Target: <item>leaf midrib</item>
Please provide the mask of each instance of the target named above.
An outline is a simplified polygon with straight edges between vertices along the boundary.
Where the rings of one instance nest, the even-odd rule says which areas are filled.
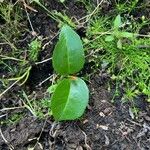
[[[67,34],[66,35],[64,31],[64,37],[66,42],[65,42],[67,54],[67,63],[68,69],[68,73],[70,73],[70,66],[69,63],[70,65],[69,57],[68,44],[67,45],[68,41]]]
[[[69,83],[69,90],[66,103],[64,108],[62,112],[63,112],[59,119],[61,119],[65,112],[69,102],[70,93],[71,89],[71,84],[72,84],[70,80]]]

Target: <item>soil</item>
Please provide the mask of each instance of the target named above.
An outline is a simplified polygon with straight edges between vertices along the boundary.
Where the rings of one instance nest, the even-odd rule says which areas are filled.
[[[75,121],[59,122],[55,122],[52,117],[42,119],[38,119],[32,115],[29,111],[24,108],[21,108],[16,110],[0,111],[1,120],[5,120],[12,114],[16,112],[19,113],[24,113],[24,118],[12,125],[8,126],[0,125],[0,150],[6,150],[10,149],[19,150],[29,150],[34,147],[35,150],[150,150],[150,105],[145,101],[145,97],[141,95],[135,102],[136,106],[140,111],[138,118],[133,118],[133,115],[130,110],[131,102],[121,103],[121,96],[118,96],[114,103],[111,102],[114,92],[114,84],[106,73],[101,71],[96,71],[96,73],[92,74],[88,83],[90,91],[90,103],[83,117]],[[46,91],[49,81],[37,87],[38,84],[48,77],[53,74],[53,69],[50,61],[37,66],[33,66],[28,81],[23,87],[15,86],[1,99],[2,103],[0,103],[0,109],[12,107],[18,107],[21,102],[19,95],[22,87],[30,94],[36,93],[38,97],[42,97],[42,93]],[[51,43],[48,44],[40,54],[39,61],[51,57],[54,46],[56,42],[57,38],[53,39],[58,31],[58,24],[46,15],[40,7],[34,6],[38,11],[38,13],[30,12],[30,15],[33,26],[38,35],[45,37],[50,37],[44,41],[44,44],[51,40]],[[82,3],[69,0],[65,6],[53,0],[50,0],[45,2],[47,7],[51,10],[65,11],[65,13],[71,17],[81,18],[86,15],[86,9]],[[92,72],[91,63],[86,63],[83,74]],[[23,46],[31,40],[32,38],[30,34],[26,32],[26,40],[19,44]],[[81,37],[85,37],[85,32],[84,27],[80,27],[77,31]],[[109,8],[106,2],[102,8],[105,13],[106,10],[110,11],[114,5]],[[25,24],[29,27],[29,22]],[[109,84],[111,84],[111,88],[109,88]]]

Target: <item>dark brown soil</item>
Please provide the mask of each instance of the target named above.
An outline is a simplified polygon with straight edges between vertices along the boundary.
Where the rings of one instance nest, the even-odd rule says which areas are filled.
[[[44,121],[39,120],[33,117],[27,117],[23,119],[18,123],[7,128],[3,127],[2,130],[3,135],[8,141],[8,146],[4,140],[0,136],[0,149],[4,150],[8,148],[7,147],[12,145],[16,150],[20,150],[27,149],[28,146],[35,145],[37,141],[40,134],[41,134],[40,138],[36,147],[37,150],[40,149],[40,143],[44,150],[52,149],[56,150],[60,150],[67,149],[65,150],[78,149],[76,150],[84,149],[88,149],[97,150],[101,149],[122,150],[150,150],[150,140],[149,142],[150,134],[150,123],[149,125],[150,117],[150,108],[146,104],[145,110],[141,111],[137,120],[132,119],[129,113],[129,104],[123,104],[118,100],[113,105],[110,101],[113,95],[109,92],[105,83],[101,84],[101,79],[105,82],[104,78],[100,74],[96,74],[91,80],[90,88],[91,94],[90,103],[87,109],[83,118],[77,121],[56,123],[49,118]],[[44,124],[46,120],[46,124]]]
[[[92,75],[89,81],[90,95],[90,103],[85,113],[81,119],[74,121],[56,123],[51,117],[42,119],[38,119],[32,116],[32,114],[23,108],[16,110],[0,111],[0,114],[2,121],[8,118],[8,116],[16,112],[19,113],[24,113],[24,118],[16,124],[9,126],[5,126],[1,125],[0,136],[0,150],[6,150],[10,149],[19,150],[29,150],[29,147],[34,147],[35,150],[150,150],[150,105],[144,101],[144,96],[139,97],[135,102],[136,106],[141,110],[137,119],[133,118],[130,108],[131,103],[121,103],[121,97],[117,98],[113,104],[111,101],[114,93],[113,86],[114,86],[109,77],[105,72],[98,71]],[[37,97],[42,97],[42,95],[46,90],[50,82],[47,82],[40,87],[35,87],[54,72],[50,61],[35,67],[34,64],[29,78],[25,86],[23,87],[16,86],[0,100],[0,109],[19,106],[21,102],[19,96],[22,87],[30,94],[37,93]],[[33,6],[38,10],[38,13],[29,12],[33,26],[38,35],[49,38],[44,44],[54,37],[58,31],[58,24],[46,15],[42,9],[37,6]],[[50,0],[45,2],[49,10],[65,10],[65,13],[72,17],[80,18],[86,16],[86,9],[80,2],[70,1],[67,2],[66,6],[62,5],[56,1]],[[40,54],[39,61],[51,57],[56,40],[56,37]],[[76,31],[82,37],[86,35],[83,27]],[[88,62],[84,67],[85,74],[90,72],[90,65]],[[104,12],[112,9],[113,5],[109,8],[104,6]],[[29,42],[32,37],[27,32],[26,37],[27,35]],[[109,83],[111,84],[111,88],[109,88]],[[24,45],[22,42],[19,46]]]

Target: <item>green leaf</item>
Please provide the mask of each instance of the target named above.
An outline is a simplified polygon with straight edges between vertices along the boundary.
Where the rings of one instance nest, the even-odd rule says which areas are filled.
[[[57,84],[53,84],[55,85],[51,85],[47,90],[48,93],[49,91],[49,94],[52,94],[55,90],[57,86]]]
[[[110,35],[108,36],[106,36],[105,40],[106,42],[110,42],[114,40],[114,36]]]
[[[126,38],[134,38],[135,36],[135,34],[134,33],[126,32],[120,32],[120,36]]]
[[[121,40],[118,40],[117,44],[117,48],[122,49],[122,44]]]
[[[83,114],[88,103],[89,95],[89,91],[87,86],[83,80],[79,78],[75,77],[75,79],[63,79],[58,85],[54,93],[53,94],[51,101],[51,105],[52,113],[55,119],[55,120],[59,121],[64,120],[73,120],[78,118]]]
[[[36,61],[37,61],[39,53],[39,52],[41,49],[41,44],[42,44],[40,40],[36,39],[32,41],[29,45],[29,56],[30,60],[35,62]]]
[[[85,60],[84,52],[82,42],[80,38],[75,31],[71,30],[73,29],[67,25],[64,25],[61,30],[59,38],[59,40],[56,45],[54,50],[52,59],[53,65],[54,70],[58,73],[62,75],[67,75],[76,73],[82,69],[84,64]]]
[[[122,24],[121,20],[121,16],[119,15],[118,14],[114,21],[114,29],[117,29],[118,30]]]

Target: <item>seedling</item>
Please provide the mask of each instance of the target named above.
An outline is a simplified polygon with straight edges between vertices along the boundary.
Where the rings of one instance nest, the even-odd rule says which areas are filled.
[[[36,39],[32,41],[29,45],[29,56],[30,60],[36,62],[38,60],[39,50],[40,52],[42,42],[40,40]]]
[[[80,38],[75,31],[71,30],[73,29],[67,25],[64,25],[60,31],[59,40],[56,45],[54,50],[52,59],[53,65],[53,67],[56,72],[64,77],[58,84],[52,96],[51,102],[51,106],[52,114],[57,121],[66,120],[73,120],[78,118],[83,114],[86,107],[88,103],[89,96],[89,92],[88,88],[86,84],[83,80],[78,77],[71,75],[80,71],[83,67],[85,60],[84,52],[82,43]]]
[[[118,49],[122,49],[122,38],[128,38],[133,39],[135,36],[135,34],[133,33],[122,31],[120,31],[120,27],[122,26],[121,16],[119,15],[115,18],[113,28],[112,30],[114,31],[104,39],[106,40],[104,41],[111,42],[117,38],[118,42],[117,40],[117,47]]]

